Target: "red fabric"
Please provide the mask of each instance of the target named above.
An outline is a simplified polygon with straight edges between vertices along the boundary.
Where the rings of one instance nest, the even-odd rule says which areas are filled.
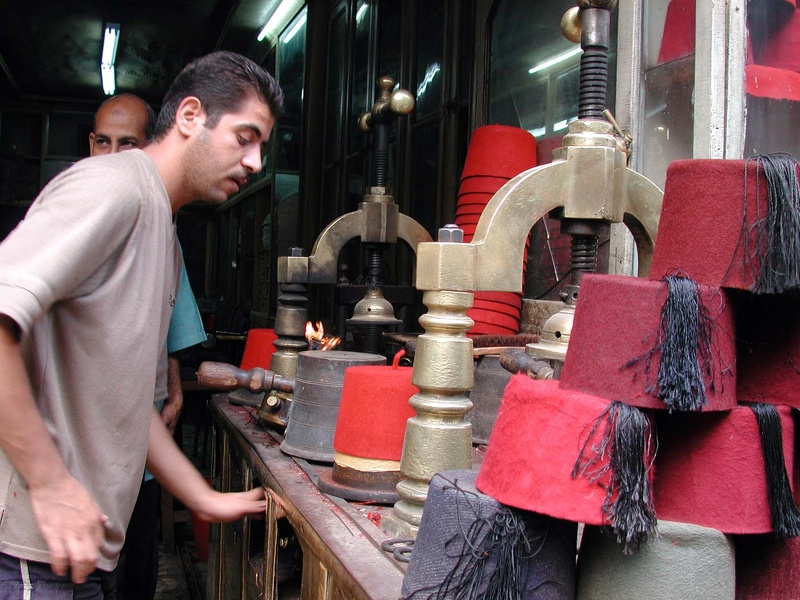
[[[537,165],[543,165],[552,162],[552,152],[563,145],[563,136],[555,136],[553,137],[545,138],[537,141]]]
[[[668,166],[661,214],[653,256],[650,278],[659,280],[679,270],[701,284],[742,289],[749,289],[758,274],[759,260],[747,263],[740,238],[743,226],[745,187],[744,160],[695,159],[674,161]],[[746,220],[750,235],[747,242],[751,250],[756,247],[756,232],[751,228],[760,214],[763,218],[767,213],[767,184],[763,172],[756,178],[756,165],[751,162],[748,172],[748,199]],[[756,198],[756,180],[761,194]]]
[[[475,322],[475,325],[465,334],[469,337],[480,335],[487,335],[510,336],[515,335],[519,333],[517,328],[504,327],[496,324],[490,324],[482,322]]]
[[[500,125],[490,125],[477,128],[472,133],[462,175],[462,179],[477,175],[510,178],[536,165],[536,140],[530,133],[520,128]]]
[[[473,192],[471,193],[459,193],[457,206],[477,205],[482,207],[486,205],[495,192],[486,193],[488,192]]]
[[[519,307],[503,302],[478,298],[473,300],[473,308],[505,314],[515,319],[518,325],[520,311]]]
[[[464,242],[471,242],[484,208],[496,192],[512,178],[524,171],[537,165],[537,147],[535,138],[522,128],[495,125],[477,128],[472,135],[461,179],[455,217],[455,223],[464,230]],[[501,308],[485,303],[466,312],[475,321],[475,325],[467,335],[512,335],[518,333],[521,303],[520,294],[514,294],[514,301],[495,294],[507,294],[500,292],[475,292],[475,301],[499,301],[508,303]],[[526,266],[528,244],[526,240],[523,261],[523,273]]]
[[[459,188],[459,197],[464,194],[481,193],[490,194],[489,198],[511,179],[507,177],[477,176],[472,176],[461,180]]]
[[[269,369],[270,365],[271,357],[275,350],[274,342],[278,337],[273,329],[261,328],[248,330],[247,338],[240,367],[242,369],[248,370],[257,367]]]
[[[641,360],[630,366],[625,366],[631,361],[644,355],[657,344],[661,325],[661,311],[667,296],[667,283],[634,277],[587,274],[582,280],[567,352],[560,380],[560,387],[627,403],[642,408],[665,409],[665,402],[645,390],[656,383],[661,352],[652,355],[649,375],[645,372],[646,364]],[[706,381],[707,403],[703,411],[726,410],[736,407],[736,355],[733,311],[724,290],[700,285],[700,297],[711,318],[713,377]]]
[[[660,413],[658,423],[658,449],[655,466],[656,477],[654,494],[656,513],[659,519],[689,523],[713,528],[728,534],[743,534],[766,533],[772,531],[766,476],[759,430],[755,416],[750,408],[740,407],[726,413],[689,414],[685,413]],[[783,448],[788,476],[791,482],[793,476],[794,440],[794,424],[790,407],[779,406],[782,429]]]
[[[695,52],[695,33],[696,13],[695,0],[671,0],[666,12],[664,31],[659,52],[658,63],[662,63],[688,56]]]
[[[495,325],[516,331],[519,329],[519,316],[508,315],[506,312],[497,311],[492,309],[489,310],[481,308],[472,308],[466,311],[468,316],[477,322],[489,325]]]
[[[587,434],[607,406],[607,401],[577,392],[560,389],[557,381],[535,381],[524,375],[518,374],[512,377],[505,389],[498,414],[476,482],[478,490],[507,505],[562,519],[596,525],[607,525],[601,511],[606,492],[600,483],[592,483],[582,477],[572,479],[571,473]]]
[[[408,402],[410,397],[420,391],[411,382],[413,368],[408,367],[378,366],[355,366],[345,370],[341,400],[332,447],[338,452],[362,458],[400,461],[404,435],[407,420],[417,414]]]
[[[748,64],[745,68],[747,93],[753,96],[775,99],[796,101],[800,100],[800,73],[792,71],[760,65]]]
[[[784,295],[776,296],[756,296],[748,294],[737,299],[737,336],[740,346],[738,355],[737,393],[740,401],[754,401],[788,405],[800,409],[800,371],[800,300],[795,296]]]
[[[736,548],[736,600],[784,600],[788,598],[800,598],[800,538],[777,540],[771,534],[759,536],[735,536],[734,541]]]

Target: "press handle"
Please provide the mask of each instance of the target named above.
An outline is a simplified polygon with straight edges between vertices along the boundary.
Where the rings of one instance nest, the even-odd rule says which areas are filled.
[[[247,370],[241,369],[231,364],[209,361],[205,361],[200,364],[197,374],[197,381],[205,387],[225,391],[229,391],[241,388],[246,389],[254,393],[273,390],[288,392],[293,392],[294,380],[280,376],[268,370],[258,367]]]
[[[500,363],[502,367],[513,374],[520,373],[525,373],[530,377],[534,379],[553,379],[554,372],[549,363],[534,358],[521,349],[511,349],[503,352],[500,356]]]

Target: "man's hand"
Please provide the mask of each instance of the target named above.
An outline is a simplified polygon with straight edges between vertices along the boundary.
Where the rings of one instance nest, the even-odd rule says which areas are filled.
[[[266,508],[266,497],[264,489],[260,486],[244,492],[223,493],[214,490],[209,486],[206,492],[200,497],[192,508],[196,515],[205,521],[214,522],[230,522],[254,514],[264,515]]]
[[[180,364],[177,356],[173,354],[168,356],[168,370],[167,375],[168,393],[168,397],[161,411],[161,417],[169,432],[173,434],[179,419],[183,404],[183,398],[180,375]]]
[[[73,582],[77,584],[85,582],[89,574],[95,570],[100,548],[104,539],[104,524],[107,519],[100,511],[85,488],[71,476],[67,474],[62,478],[48,482],[44,487],[29,487],[29,496],[37,523],[50,552],[52,569],[55,574],[62,576],[69,570]]]
[[[182,408],[182,397],[180,401],[167,401],[164,405],[161,412],[161,418],[171,435],[174,434]]]
[[[36,522],[50,552],[53,572],[63,576],[70,569],[73,582],[81,584],[94,569],[104,535],[103,525],[106,519],[85,488],[69,473],[35,404],[18,341],[19,327],[8,317],[0,315],[0,420],[0,447],[25,480]]]

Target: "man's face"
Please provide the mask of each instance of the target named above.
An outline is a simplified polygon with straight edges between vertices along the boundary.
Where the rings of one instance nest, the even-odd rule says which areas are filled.
[[[212,130],[202,126],[190,141],[190,146],[184,158],[185,183],[194,198],[216,204],[220,204],[246,184],[248,175],[258,173],[262,167],[262,151],[271,134],[274,124],[274,118],[267,104],[255,97],[249,97],[238,112],[224,114]]]
[[[124,97],[116,101],[112,101],[100,108],[95,118],[95,131],[90,134],[90,156],[113,153],[136,148],[144,147],[146,143],[147,112],[144,106],[133,99]]]

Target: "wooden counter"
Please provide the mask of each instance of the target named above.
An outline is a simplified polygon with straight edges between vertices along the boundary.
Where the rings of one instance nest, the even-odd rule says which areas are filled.
[[[353,599],[398,599],[406,566],[381,549],[381,542],[391,537],[376,524],[392,507],[352,503],[320,492],[314,483],[320,472],[329,468],[286,455],[279,449],[280,435],[256,424],[255,409],[231,405],[226,394],[214,394],[210,403],[214,424],[213,482],[216,488],[225,491],[241,491],[262,484],[271,490],[265,519],[248,518],[229,524],[211,525],[210,536],[207,596],[209,600],[258,599],[348,600]]]

